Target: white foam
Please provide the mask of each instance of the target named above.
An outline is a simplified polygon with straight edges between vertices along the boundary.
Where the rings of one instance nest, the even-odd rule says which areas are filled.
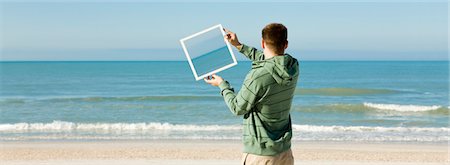
[[[122,131],[126,130],[139,131],[153,130],[174,131],[238,131],[243,128],[239,125],[204,125],[182,124],[158,123],[77,123],[62,121],[54,121],[51,123],[26,123],[4,124],[0,124],[0,132],[34,132],[57,131],[97,131],[101,130],[110,131]],[[305,132],[449,132],[450,128],[442,127],[390,127],[368,126],[334,126],[306,125],[301,125],[293,124],[293,130]]]
[[[77,123],[62,121],[54,121],[51,123],[26,123],[4,124],[0,124],[0,132],[9,131],[59,131],[90,131],[88,130],[97,131],[102,131],[100,130],[108,131],[145,130],[159,130],[182,131],[210,131],[233,130],[239,130],[241,127],[237,125],[192,125],[161,123]]]
[[[386,132],[408,133],[441,133],[445,134],[450,132],[450,128],[442,127],[390,127],[368,126],[327,126],[305,125],[293,125],[293,129],[302,132],[381,132],[379,133]]]
[[[377,109],[384,110],[391,110],[405,112],[420,112],[436,110],[442,107],[443,106],[434,105],[430,106],[416,105],[408,105],[390,104],[386,104],[368,103],[364,103],[364,106]]]
[[[157,123],[77,123],[62,121],[55,121],[50,123],[24,123],[0,124],[0,140],[22,140],[45,139],[51,140],[64,139],[72,139],[76,140],[91,139],[107,140],[122,139],[235,139],[241,139],[242,125],[205,125],[183,124]],[[322,140],[343,141],[347,140],[356,141],[445,141],[450,140],[450,128],[444,127],[391,127],[369,126],[343,126],[335,125],[331,126],[315,125],[303,125],[293,124],[294,140]]]

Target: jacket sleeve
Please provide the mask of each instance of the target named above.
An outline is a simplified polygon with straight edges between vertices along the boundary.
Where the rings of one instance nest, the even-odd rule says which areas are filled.
[[[242,86],[241,90],[236,94],[233,89],[227,81],[223,81],[219,86],[220,90],[221,88],[221,93],[224,98],[225,101],[231,112],[235,115],[243,115],[247,113],[255,106],[256,102],[258,99],[258,93],[260,90],[257,84],[250,81],[244,81],[244,83]]]
[[[264,60],[264,55],[262,51],[261,50],[257,50],[256,48],[248,46],[244,44],[242,44],[242,46],[240,50],[238,51],[243,54],[248,58],[253,61]]]

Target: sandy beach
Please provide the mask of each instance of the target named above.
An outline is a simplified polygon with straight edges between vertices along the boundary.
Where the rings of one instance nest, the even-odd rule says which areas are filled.
[[[240,141],[217,141],[211,140],[207,141],[191,140],[175,141],[177,140],[151,140],[147,141],[83,141],[9,142],[1,142],[0,160],[4,165],[33,164],[239,164],[242,149]],[[311,142],[294,142],[293,151],[295,159],[297,164],[365,164],[369,165],[382,164],[410,165],[415,164],[448,164],[449,160],[448,145],[444,143],[438,144],[408,143],[374,143],[352,142],[323,142],[313,141]]]

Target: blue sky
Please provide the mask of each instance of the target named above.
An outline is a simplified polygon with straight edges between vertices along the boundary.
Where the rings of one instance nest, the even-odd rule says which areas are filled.
[[[68,3],[57,3],[47,2],[33,3],[29,2],[15,3],[5,1],[1,2],[0,29],[1,60],[186,60],[178,40],[218,23],[237,33],[241,42],[260,48],[261,29],[267,24],[273,22],[280,22],[286,25],[289,31],[289,47],[287,51],[297,58],[304,60],[446,60],[448,56],[448,6],[446,1],[428,2],[315,2],[270,2],[258,3],[254,2],[204,3],[168,3],[137,1],[129,3],[121,2],[116,3],[105,1],[94,3],[75,1]],[[237,59],[243,59],[239,54]]]

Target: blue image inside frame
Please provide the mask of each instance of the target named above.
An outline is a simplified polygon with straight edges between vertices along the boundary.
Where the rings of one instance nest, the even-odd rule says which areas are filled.
[[[225,34],[221,25],[220,24],[180,40],[187,58],[188,58],[189,62],[195,78],[199,80],[205,77],[221,71],[237,64],[237,62],[231,49],[230,45],[224,38]]]

